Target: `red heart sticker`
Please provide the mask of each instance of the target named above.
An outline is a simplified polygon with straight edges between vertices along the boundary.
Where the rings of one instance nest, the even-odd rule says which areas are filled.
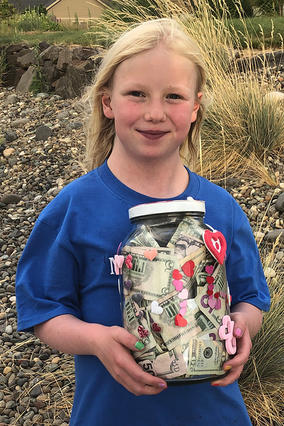
[[[215,280],[216,279],[212,276],[206,276],[206,280],[208,284],[213,284]]]
[[[227,245],[226,242],[225,238],[221,232],[217,231],[215,231],[205,230],[203,234],[204,243],[211,254],[222,266],[223,263],[225,258]]]
[[[181,327],[185,327],[187,325],[187,321],[181,314],[177,314],[175,317],[175,325]]]
[[[192,277],[194,273],[194,271],[195,263],[191,260],[187,261],[182,267],[182,269],[185,275],[189,276],[187,277]]]
[[[172,273],[172,275],[173,279],[177,280],[181,280],[182,279],[182,275],[178,269],[174,269]]]

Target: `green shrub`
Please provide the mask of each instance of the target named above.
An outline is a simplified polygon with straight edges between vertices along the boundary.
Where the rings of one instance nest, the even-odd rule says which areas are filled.
[[[18,15],[15,21],[15,27],[17,30],[25,32],[38,30],[45,31],[59,31],[63,30],[63,27],[52,19],[49,15],[46,15],[42,13],[38,13],[34,10],[27,10],[24,14]]]

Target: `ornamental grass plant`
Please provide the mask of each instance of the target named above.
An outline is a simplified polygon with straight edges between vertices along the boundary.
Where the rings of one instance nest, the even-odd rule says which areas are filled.
[[[240,380],[240,386],[251,418],[257,426],[276,425],[283,425],[284,419],[283,403],[284,387],[284,346],[283,342],[284,332],[284,318],[283,314],[284,306],[284,291],[283,280],[284,272],[283,263],[279,262],[275,255],[280,245],[279,239],[269,248],[262,244],[261,253],[263,265],[271,295],[271,307],[270,311],[264,314],[263,324],[261,329],[254,339],[250,358],[245,367]]]
[[[193,165],[186,159],[192,168],[206,177],[219,182],[230,176],[242,176],[247,174],[271,184],[275,183],[274,178],[267,169],[266,158],[268,152],[277,154],[284,144],[284,109],[279,103],[266,100],[265,94],[274,90],[272,83],[267,80],[268,64],[263,60],[261,71],[256,71],[253,62],[247,62],[245,72],[240,72],[236,58],[243,56],[243,48],[245,44],[247,56],[252,56],[254,52],[246,21],[239,2],[240,21],[242,29],[235,30],[230,23],[231,19],[225,0],[213,0],[209,3],[205,0],[181,0],[174,2],[170,0],[114,0],[111,7],[107,7],[101,17],[94,21],[94,27],[99,45],[107,48],[118,36],[132,25],[149,19],[171,17],[177,20],[189,34],[197,41],[202,51],[208,73],[208,89],[206,94],[208,109],[202,130],[198,162]],[[264,39],[259,39],[263,54],[267,49]],[[273,26],[271,30],[273,38]]]

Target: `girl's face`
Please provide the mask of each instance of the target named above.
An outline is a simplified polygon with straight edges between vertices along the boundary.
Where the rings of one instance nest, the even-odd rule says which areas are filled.
[[[111,88],[102,97],[103,110],[106,117],[114,120],[116,134],[113,147],[112,156],[118,155],[120,159],[127,159],[131,161],[139,161],[144,160],[178,158],[180,145],[184,142],[187,136],[192,122],[196,120],[201,93],[196,94],[197,71],[195,66],[191,61],[161,45],[152,49],[135,55],[121,63],[115,71]]]

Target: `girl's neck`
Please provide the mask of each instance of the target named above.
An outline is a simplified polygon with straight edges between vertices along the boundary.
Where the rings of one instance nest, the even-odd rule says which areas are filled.
[[[151,161],[139,162],[138,164],[131,162],[117,161],[115,157],[110,156],[108,160],[108,165],[113,174],[124,184],[135,191],[154,198],[170,198],[175,197],[183,193],[188,185],[189,180],[189,176],[187,171],[183,165],[180,159],[172,161],[172,164],[159,161]]]

